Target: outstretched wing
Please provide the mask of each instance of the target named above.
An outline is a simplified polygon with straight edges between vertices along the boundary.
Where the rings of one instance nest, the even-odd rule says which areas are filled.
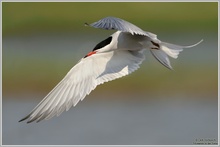
[[[149,32],[146,32],[141,29],[133,24],[122,19],[114,17],[108,17],[104,18],[98,21],[91,24],[84,23],[87,25],[91,26],[95,28],[99,28],[109,30],[119,30],[119,31],[131,33],[133,36],[134,34],[147,36],[151,38],[153,34]]]
[[[122,51],[114,51],[94,54],[83,59],[71,69],[63,79],[27,116],[20,120],[21,121],[28,119],[28,123],[35,121],[39,122],[44,119],[49,119],[55,115],[59,116],[64,110],[68,111],[70,107],[74,106],[87,95],[93,90],[95,89],[97,85],[116,79],[129,74],[139,68],[139,66],[145,58],[143,51]]]

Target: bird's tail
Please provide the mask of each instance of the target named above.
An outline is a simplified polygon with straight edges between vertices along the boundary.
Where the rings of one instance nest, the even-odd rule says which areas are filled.
[[[172,67],[169,60],[168,56],[169,56],[176,59],[181,51],[183,51],[184,48],[190,48],[195,46],[201,43],[204,40],[202,40],[197,43],[189,46],[184,46],[176,45],[164,42],[161,42],[159,45],[159,49],[150,49],[151,52],[154,57],[162,64],[166,67],[170,69],[172,69]]]

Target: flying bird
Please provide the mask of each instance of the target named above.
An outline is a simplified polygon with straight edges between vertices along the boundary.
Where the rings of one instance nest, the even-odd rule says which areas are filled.
[[[82,101],[85,97],[87,95],[99,85],[116,79],[127,75],[133,72],[138,69],[140,65],[145,59],[144,51],[145,49],[149,50],[156,59],[163,65],[169,69],[173,69],[168,58],[171,57],[176,59],[181,51],[185,48],[190,48],[196,46],[204,40],[202,40],[197,43],[193,45],[188,46],[184,46],[176,45],[160,41],[155,34],[145,31],[131,23],[119,18],[113,17],[106,17],[96,22],[89,24],[85,23],[86,26],[108,30],[115,30],[117,31],[107,38],[96,45],[91,52],[90,52],[81,59],[66,75],[46,96],[28,115],[19,121],[20,122],[25,120],[29,123],[34,121],[38,122],[42,120],[47,120],[51,118],[56,115],[59,116],[64,110],[68,111],[71,107],[76,105],[80,100]]]

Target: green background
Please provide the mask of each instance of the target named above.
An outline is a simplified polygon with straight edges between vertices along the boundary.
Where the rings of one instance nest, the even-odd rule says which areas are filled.
[[[2,2],[2,29],[3,33],[2,48],[2,80],[3,93],[2,118],[3,122],[2,145],[118,145],[189,145],[196,144],[198,139],[212,139],[214,142],[204,142],[217,144],[218,140],[218,2],[213,2]],[[138,70],[128,76],[100,85],[75,107],[57,117],[40,123],[27,124],[17,122],[35,107],[40,101],[65,75],[80,59],[93,49],[95,45],[106,38],[114,32],[84,26],[84,22],[91,23],[108,16],[115,16],[126,20],[136,25],[142,29],[156,34],[161,41],[182,45],[191,45],[203,39],[202,43],[192,48],[183,50],[177,59],[170,59],[174,72],[162,66],[147,50],[146,59]]]
[[[114,3],[110,2],[74,2],[76,3],[68,2],[63,3],[61,2],[46,2],[42,3],[38,2],[25,2],[21,3],[3,3],[3,34],[4,36],[17,34],[22,35],[33,33],[40,31],[67,31],[65,32],[74,31],[86,31],[81,24],[85,22],[93,22],[107,16],[114,16],[128,20],[147,30],[158,31],[172,30],[173,31],[181,30],[196,31],[204,30],[209,31],[217,31],[217,14],[218,6],[216,2],[177,2],[140,2],[118,2]]]

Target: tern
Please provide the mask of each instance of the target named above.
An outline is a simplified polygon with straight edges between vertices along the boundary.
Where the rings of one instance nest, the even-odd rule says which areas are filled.
[[[71,107],[76,105],[80,100],[82,101],[85,97],[87,95],[99,85],[104,83],[110,81],[120,78],[129,74],[133,72],[138,69],[140,65],[145,59],[144,50],[149,50],[156,59],[163,65],[169,69],[173,69],[170,63],[169,56],[176,59],[181,51],[185,48],[190,48],[196,46],[204,40],[202,40],[195,44],[188,46],[184,46],[176,45],[160,41],[155,34],[145,31],[131,23],[122,19],[114,17],[106,17],[92,24],[85,23],[86,26],[108,30],[117,30],[111,36],[97,44],[93,49],[93,50],[83,57],[66,75],[27,116],[20,120],[19,122],[27,120],[27,124],[34,121],[38,122],[42,120],[47,120],[51,118],[56,115],[59,116],[64,110],[68,111]]]

